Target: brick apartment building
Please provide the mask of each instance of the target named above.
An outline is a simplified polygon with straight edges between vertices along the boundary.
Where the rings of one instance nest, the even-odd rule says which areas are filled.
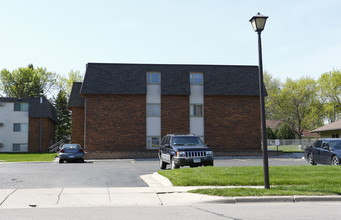
[[[83,82],[74,82],[69,101],[68,106],[72,113],[72,143],[79,143],[87,149],[87,158],[131,158],[156,157],[160,138],[167,133],[193,133],[201,137],[214,151],[215,155],[253,155],[261,153],[261,133],[258,80],[258,66],[196,65],[148,64],[120,64],[88,63]]]
[[[20,98],[0,97],[0,152],[48,152],[48,147],[54,143],[55,139],[55,126],[58,121],[55,109],[47,99],[43,98]]]

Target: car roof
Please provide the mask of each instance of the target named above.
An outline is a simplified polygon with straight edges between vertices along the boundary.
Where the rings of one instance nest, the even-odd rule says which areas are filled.
[[[329,138],[331,139],[325,138],[327,139],[320,139],[316,141],[341,141],[341,139],[339,138]]]
[[[80,144],[65,144],[61,147],[75,146],[80,146],[81,148]]]
[[[165,136],[173,136],[171,137],[178,136],[185,136],[198,137],[196,135],[192,134],[168,134]]]

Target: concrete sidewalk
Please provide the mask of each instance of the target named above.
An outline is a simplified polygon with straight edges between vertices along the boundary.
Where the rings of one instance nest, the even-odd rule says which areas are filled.
[[[253,202],[291,202],[314,201],[341,201],[341,196],[310,196],[258,197],[221,197],[204,195],[198,194],[188,193],[189,190],[200,188],[208,188],[206,187],[175,187],[170,183],[168,179],[156,173],[148,175],[144,175],[140,177],[147,183],[149,187],[137,187],[125,188],[121,187],[113,188],[58,188],[36,189],[0,189],[0,208],[38,208],[69,207],[94,207],[117,206],[160,206],[183,205],[190,205],[202,203],[230,203]]]
[[[122,187],[112,188],[57,188],[35,189],[0,189],[0,208],[35,208],[72,207],[94,207],[117,206],[155,206],[178,205],[188,205],[207,202],[224,202],[226,198],[188,193],[187,191],[196,187],[172,187],[169,181],[165,178],[156,174],[153,175],[145,175],[140,177],[150,186],[148,187],[134,187],[126,188]]]

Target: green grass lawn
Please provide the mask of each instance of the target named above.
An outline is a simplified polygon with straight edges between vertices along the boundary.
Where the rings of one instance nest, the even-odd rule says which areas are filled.
[[[280,166],[276,167],[269,167],[271,190],[248,188],[229,188],[201,189],[195,190],[192,192],[212,195],[227,196],[254,196],[277,195],[341,195],[341,166]],[[176,186],[259,186],[264,186],[263,167],[202,167],[198,168],[183,168],[175,170],[161,170],[158,172],[168,178]]]
[[[305,152],[297,145],[279,145],[278,148],[278,150],[282,151],[286,153],[295,152]],[[268,149],[271,150],[277,150],[277,146],[268,146]]]
[[[44,161],[53,161],[57,153],[0,153],[0,161],[3,162],[18,162],[39,161],[37,162]]]

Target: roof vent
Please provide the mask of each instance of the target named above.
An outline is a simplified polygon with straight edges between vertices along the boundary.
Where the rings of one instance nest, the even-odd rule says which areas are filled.
[[[0,107],[2,107],[6,104],[4,102],[0,102]]]

